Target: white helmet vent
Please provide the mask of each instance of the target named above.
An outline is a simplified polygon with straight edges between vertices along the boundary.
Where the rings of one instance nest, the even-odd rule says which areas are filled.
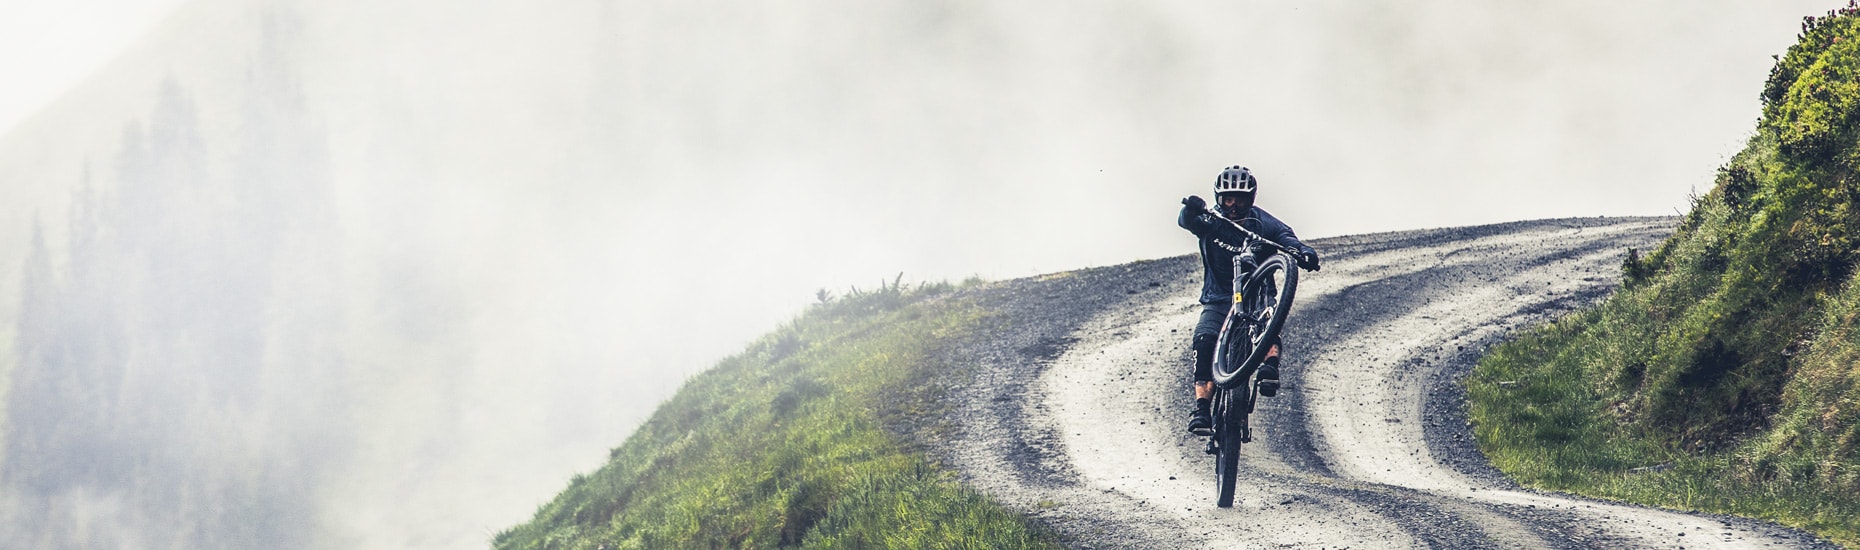
[[[1215,189],[1215,194],[1234,192],[1252,193],[1256,192],[1257,182],[1248,168],[1236,165],[1226,168],[1217,178]]]

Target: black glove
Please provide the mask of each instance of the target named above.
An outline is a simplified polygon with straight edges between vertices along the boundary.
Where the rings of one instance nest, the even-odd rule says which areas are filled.
[[[1185,211],[1189,211],[1190,214],[1198,214],[1207,210],[1205,201],[1199,196],[1192,195],[1183,199],[1182,203],[1185,207]]]
[[[1305,250],[1299,254],[1297,262],[1300,268],[1310,271],[1319,271],[1319,258],[1317,254],[1314,250]]]

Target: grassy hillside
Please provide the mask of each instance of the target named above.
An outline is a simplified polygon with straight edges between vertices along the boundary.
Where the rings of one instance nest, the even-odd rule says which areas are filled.
[[[1747,147],[1722,168],[1711,192],[1697,199],[1675,236],[1647,255],[1631,254],[1624,264],[1624,287],[1600,307],[1568,318],[1492,351],[1468,381],[1477,437],[1494,464],[1527,485],[1668,506],[1755,516],[1801,526],[1851,547],[1860,546],[1860,329],[1860,279],[1854,275],[1860,240],[1860,15],[1851,7],[1805,22],[1801,40],[1779,59],[1762,93],[1763,116]]]
[[[1054,546],[1043,533],[959,484],[882,429],[927,401],[921,361],[931,343],[973,327],[985,311],[951,294],[949,285],[928,285],[908,290],[895,287],[826,302],[690,381],[612,454],[610,463],[592,474],[576,476],[562,494],[539,509],[533,520],[497,535],[494,546],[501,549],[717,548],[799,546],[818,548],[1041,548]]]

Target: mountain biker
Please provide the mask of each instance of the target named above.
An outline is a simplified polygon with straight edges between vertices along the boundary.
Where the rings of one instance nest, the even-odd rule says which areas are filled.
[[[1177,224],[1199,237],[1200,254],[1204,268],[1204,283],[1199,300],[1203,309],[1194,331],[1191,347],[1195,356],[1192,385],[1196,403],[1188,425],[1189,431],[1198,433],[1211,428],[1210,401],[1214,389],[1212,367],[1218,335],[1233,304],[1234,256],[1245,252],[1238,243],[1225,242],[1217,236],[1217,224],[1226,224],[1230,220],[1293,251],[1299,267],[1311,271],[1319,270],[1319,258],[1315,250],[1298,239],[1292,228],[1255,205],[1257,181],[1248,168],[1236,165],[1224,169],[1217,177],[1215,185],[1215,210],[1210,211],[1205,201],[1196,195],[1184,198]],[[1279,345],[1275,340],[1258,370],[1259,394],[1264,397],[1275,396],[1279,388]]]

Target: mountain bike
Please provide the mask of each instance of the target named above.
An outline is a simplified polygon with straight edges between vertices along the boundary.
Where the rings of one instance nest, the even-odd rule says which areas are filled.
[[[1215,472],[1218,489],[1217,506],[1225,508],[1233,505],[1240,447],[1252,440],[1248,419],[1259,399],[1259,382],[1252,377],[1274,345],[1292,304],[1298,276],[1293,251],[1242,227],[1238,223],[1215,216],[1226,223],[1216,228],[1233,242],[1241,242],[1244,252],[1234,257],[1234,303],[1217,340],[1212,372],[1216,388],[1211,405],[1213,426],[1207,451],[1215,456]]]

